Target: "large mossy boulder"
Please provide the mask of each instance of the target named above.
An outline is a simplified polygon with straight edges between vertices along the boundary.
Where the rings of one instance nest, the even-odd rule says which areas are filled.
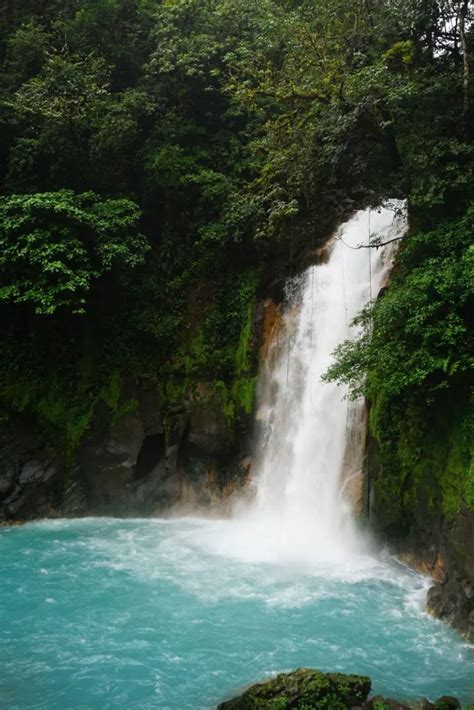
[[[250,687],[241,695],[220,704],[216,710],[450,710],[461,709],[461,705],[456,698],[444,696],[433,703],[426,699],[406,702],[380,696],[368,697],[371,690],[371,679],[365,676],[325,673],[312,669],[301,668],[289,673],[281,673],[274,678]],[[470,704],[465,710],[473,708]]]
[[[371,688],[371,682],[369,678],[364,676],[323,673],[316,670],[301,668],[287,674],[279,674],[273,679],[252,686],[240,696],[219,705],[218,710],[255,710],[259,709],[272,710],[305,710],[309,709],[342,710],[362,705],[369,695]]]

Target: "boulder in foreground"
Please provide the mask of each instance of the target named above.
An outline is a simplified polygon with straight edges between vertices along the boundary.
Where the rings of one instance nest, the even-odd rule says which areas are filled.
[[[454,710],[462,708],[458,700],[448,697],[441,698],[433,704],[427,700],[406,703],[377,696],[370,699],[371,679],[365,676],[325,673],[312,669],[301,668],[289,673],[282,673],[267,681],[251,686],[241,695],[220,704],[217,710],[363,710],[436,710]]]
[[[219,705],[218,710],[252,710],[261,709],[276,710],[322,708],[334,710],[342,710],[353,707],[361,706],[368,696],[371,688],[371,682],[368,677],[362,676],[325,673],[316,670],[301,668],[287,674],[282,673],[270,680],[252,686],[240,696]]]

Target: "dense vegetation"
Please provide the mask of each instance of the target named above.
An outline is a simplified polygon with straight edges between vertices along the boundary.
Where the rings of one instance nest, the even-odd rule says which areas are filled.
[[[0,306],[3,328],[0,362],[0,391],[5,413],[18,410],[37,417],[48,435],[74,448],[88,424],[95,402],[113,392],[125,372],[154,383],[173,405],[200,379],[214,382],[230,419],[252,410],[255,363],[251,342],[252,307],[259,288],[280,272],[290,273],[300,254],[326,238],[338,217],[389,196],[407,198],[413,230],[402,250],[393,286],[361,318],[365,334],[354,347],[343,346],[332,376],[347,380],[372,401],[372,428],[394,484],[384,491],[396,525],[427,471],[446,470],[446,457],[455,457],[452,476],[443,483],[443,506],[451,512],[464,499],[474,504],[473,483],[456,482],[466,461],[467,376],[472,350],[468,337],[469,298],[471,294],[474,166],[472,92],[473,15],[468,0],[87,0],[3,0],[0,16],[0,153],[2,158],[0,176]],[[429,442],[430,416],[444,435]],[[458,417],[440,415],[447,402],[455,402]],[[407,485],[408,470],[418,472]]]
[[[379,462],[386,474],[380,479],[379,498],[384,501],[384,521],[387,526],[396,524],[408,527],[420,513],[425,520],[440,510],[449,518],[458,512],[463,502],[474,511],[474,476],[471,467],[474,424],[471,391],[471,379],[473,363],[473,324],[472,297],[474,289],[474,210],[471,206],[462,218],[440,223],[435,231],[422,231],[408,235],[399,255],[397,269],[389,288],[355,319],[361,328],[360,339],[339,346],[337,360],[329,372],[329,377],[347,382],[354,396],[364,394],[371,403],[371,431],[380,443]]]

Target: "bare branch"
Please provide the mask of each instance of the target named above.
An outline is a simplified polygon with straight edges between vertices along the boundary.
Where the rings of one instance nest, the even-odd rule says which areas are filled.
[[[393,242],[399,241],[403,239],[405,235],[393,238],[384,242],[377,242],[376,240],[369,244],[360,244],[356,246],[353,246],[344,241],[342,237],[338,237],[344,244],[346,246],[350,248],[355,250],[362,249],[370,249],[374,248],[377,249],[382,247]]]

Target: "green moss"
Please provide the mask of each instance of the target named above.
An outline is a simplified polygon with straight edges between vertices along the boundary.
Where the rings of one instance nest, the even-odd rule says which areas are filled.
[[[7,412],[17,412],[36,420],[47,444],[71,458],[93,420],[95,408],[100,400],[108,407],[110,427],[126,414],[137,409],[137,402],[124,393],[122,373],[138,377],[149,386],[158,387],[165,412],[181,409],[199,401],[212,401],[224,419],[229,443],[234,440],[241,428],[241,420],[252,413],[254,405],[257,362],[252,344],[252,323],[258,274],[253,270],[224,273],[212,286],[202,308],[196,310],[192,292],[190,296],[194,320],[190,329],[183,328],[176,333],[171,356],[164,359],[160,353],[151,351],[145,363],[130,361],[128,349],[122,352],[119,341],[101,340],[102,334],[90,328],[71,335],[60,351],[53,346],[55,334],[47,328],[35,344],[12,341],[10,350],[6,346],[0,356],[0,403]]]
[[[239,376],[243,373],[246,373],[251,367],[251,353],[250,342],[252,331],[252,321],[254,304],[252,299],[247,305],[245,311],[245,317],[240,331],[240,335],[235,355],[235,367],[237,375]]]
[[[162,387],[165,409],[200,400],[213,400],[225,419],[230,441],[236,436],[241,417],[251,415],[255,404],[257,357],[252,343],[255,294],[259,274],[253,270],[222,275],[213,292],[207,294],[205,307],[197,314],[192,314],[200,320],[192,322],[192,335],[190,339],[183,333],[180,346],[163,371]]]
[[[458,387],[440,392],[437,398],[429,403],[411,400],[402,404],[382,397],[374,404],[370,416],[371,432],[377,440],[376,461],[371,462],[372,469],[376,471],[378,477],[375,483],[377,503],[377,517],[382,520],[385,528],[396,528],[398,532],[406,532],[415,526],[426,525],[441,512],[446,519],[453,520],[463,504],[474,510],[474,474],[472,460],[472,450],[474,438],[474,417],[468,391],[462,381]]]
[[[107,405],[112,412],[115,412],[118,408],[122,386],[122,381],[118,369],[113,370],[109,380],[104,385],[100,393],[100,397]]]
[[[255,375],[256,365],[255,351],[252,347],[252,330],[255,301],[256,275],[253,271],[247,278],[242,289],[244,293],[244,298],[248,299],[244,310],[238,343],[235,353],[235,379],[232,388],[232,394],[238,408],[248,415],[252,413],[255,405],[256,385],[257,379]]]
[[[474,411],[470,410],[458,412],[454,419],[453,426],[447,439],[447,453],[445,466],[440,470],[440,480],[443,499],[443,513],[451,520],[458,511],[463,501],[474,512],[474,473],[473,458],[474,436]]]
[[[21,371],[4,371],[0,396],[7,410],[35,418],[44,438],[45,443],[60,452],[67,458],[71,458],[92,422],[95,408],[99,400],[104,401],[110,412],[110,421],[111,425],[127,413],[136,410],[137,402],[133,399],[124,399],[122,393],[122,380],[118,369],[107,370],[100,361],[100,354],[95,353],[92,349],[86,348],[82,355],[75,361],[71,359],[62,363],[53,370],[40,367],[41,363],[36,366],[23,367]]]
[[[68,455],[75,451],[83,435],[92,421],[94,402],[88,404],[87,400],[81,401],[79,397],[70,400],[60,388],[52,389],[35,403],[35,407],[40,425],[46,435],[47,440]]]
[[[70,453],[74,451],[91,422],[95,398],[91,381],[80,370],[80,376],[74,380],[62,375],[59,369],[55,375],[46,373],[42,377],[30,370],[19,373],[9,373],[1,392],[1,399],[11,411],[35,417],[47,443],[66,453]]]
[[[393,69],[397,69],[399,70],[403,67],[413,67],[415,56],[415,46],[412,40],[408,40],[404,41],[398,41],[382,55],[387,65]]]
[[[288,706],[288,699],[284,696],[283,696],[279,698],[275,698],[271,703],[271,710],[285,710]]]
[[[257,377],[249,377],[247,378],[242,378],[235,381],[232,387],[232,395],[237,406],[242,409],[245,414],[249,415],[253,412],[255,404],[256,392]]]
[[[119,420],[119,419],[127,414],[137,411],[138,403],[135,398],[124,399],[122,395],[123,391],[123,384],[119,369],[113,369],[110,376],[103,386],[96,401],[100,400],[104,401],[111,413],[111,426]]]
[[[200,326],[190,344],[185,350],[180,360],[180,366],[184,371],[185,377],[199,376],[200,373],[207,371],[212,360],[212,353],[208,339],[204,330],[204,326]]]
[[[371,684],[369,678],[362,676],[348,676],[340,674],[325,674],[317,670],[301,668],[287,674],[280,674],[266,682],[255,685],[248,689],[240,698],[236,698],[228,703],[224,703],[222,707],[228,707],[237,710],[265,709],[270,710],[296,708],[300,710],[344,710],[355,705],[362,705],[368,696]]]

